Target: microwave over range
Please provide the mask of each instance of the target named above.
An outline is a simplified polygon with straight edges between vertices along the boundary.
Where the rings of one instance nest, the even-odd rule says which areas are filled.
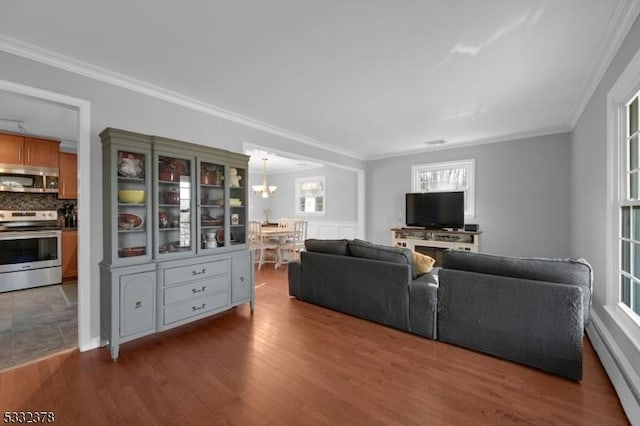
[[[0,191],[9,192],[24,192],[47,193],[59,193],[59,169],[55,168],[33,167],[29,167],[0,164]]]

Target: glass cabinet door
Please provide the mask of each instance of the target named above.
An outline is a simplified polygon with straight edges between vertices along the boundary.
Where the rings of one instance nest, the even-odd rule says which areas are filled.
[[[199,162],[199,202],[200,244],[201,251],[205,251],[225,246],[225,236],[224,231],[226,222],[224,180],[226,170],[224,165],[211,161],[203,160]]]
[[[229,243],[232,245],[245,244],[247,235],[246,229],[247,219],[247,183],[247,172],[246,168],[236,167],[229,167],[229,181],[228,185],[229,189],[230,233]]]
[[[151,225],[146,220],[150,206],[150,198],[147,192],[149,175],[147,170],[149,162],[148,153],[128,151],[129,150],[116,149],[116,176],[117,202],[116,206],[117,222],[116,238],[117,242],[117,259],[124,261],[134,261],[134,257],[151,256],[149,244],[150,240],[149,230]]]
[[[156,194],[157,204],[157,232],[156,245],[157,255],[161,257],[181,253],[194,252],[193,199],[192,159],[178,158],[168,155],[156,154],[157,174]]]

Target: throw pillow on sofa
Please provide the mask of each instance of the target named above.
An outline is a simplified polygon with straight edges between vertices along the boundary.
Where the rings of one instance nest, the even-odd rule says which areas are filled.
[[[413,257],[414,267],[418,275],[422,275],[432,271],[435,260],[431,257],[427,255],[413,251]]]

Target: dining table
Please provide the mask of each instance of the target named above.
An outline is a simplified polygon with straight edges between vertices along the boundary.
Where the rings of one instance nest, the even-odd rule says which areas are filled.
[[[266,226],[261,227],[261,233],[263,237],[268,239],[277,240],[279,248],[278,249],[278,254],[275,266],[277,268],[282,264],[281,257],[280,248],[286,244],[288,239],[292,239],[294,236],[294,231],[291,229],[280,227]]]

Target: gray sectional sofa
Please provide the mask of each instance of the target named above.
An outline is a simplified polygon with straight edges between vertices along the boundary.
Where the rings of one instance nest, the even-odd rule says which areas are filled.
[[[407,249],[379,245],[359,240],[306,240],[307,251],[302,252],[300,261],[289,264],[289,293],[298,299],[416,334],[525,364],[575,380],[582,379],[583,331],[589,320],[592,286],[592,269],[586,261],[579,259],[526,259],[447,250],[442,267],[418,277],[413,267],[412,252]]]
[[[359,240],[306,240],[306,251],[301,252],[299,262],[289,263],[289,294],[299,299],[345,313],[433,339],[436,335],[437,286],[434,274],[425,274],[418,277],[413,267],[413,258],[410,250],[377,245]]]

